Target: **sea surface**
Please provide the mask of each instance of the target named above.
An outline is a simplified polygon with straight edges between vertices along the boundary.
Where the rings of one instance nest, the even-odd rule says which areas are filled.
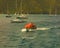
[[[28,17],[28,19],[24,19],[28,22],[22,23],[10,23],[12,22],[10,21],[14,19],[18,16],[14,15],[11,14],[12,17],[8,18],[6,18],[6,14],[0,14],[0,48],[60,48],[60,15],[55,16],[53,15],[49,16],[51,15],[43,14],[44,15],[40,14],[30,14],[26,17]],[[21,31],[22,28],[24,28],[25,24],[29,22],[31,22],[35,23],[38,28],[51,28],[47,30],[37,30],[33,32],[23,33]]]

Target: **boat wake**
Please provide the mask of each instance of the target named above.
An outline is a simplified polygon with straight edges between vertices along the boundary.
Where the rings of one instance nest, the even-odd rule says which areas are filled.
[[[32,32],[30,31],[42,30],[48,30],[52,28],[47,28],[43,27],[43,28],[31,29],[28,31]],[[20,31],[25,32],[26,32],[26,29],[24,28]]]
[[[39,28],[32,30],[30,28],[29,32],[26,32],[26,29],[24,27],[21,31],[22,34],[21,35],[22,39],[33,39],[37,38],[38,32],[37,34],[37,30],[42,30],[43,31],[48,30],[53,28],[51,27],[41,27],[43,28]]]
[[[25,36],[27,37],[22,37],[22,39],[35,39],[37,37],[35,36],[31,37]]]
[[[26,32],[26,29],[22,29],[21,34],[22,39],[34,39],[38,36],[37,35],[36,31],[32,31]]]
[[[35,30],[47,30],[52,28],[48,28],[42,27],[43,28],[38,28]]]

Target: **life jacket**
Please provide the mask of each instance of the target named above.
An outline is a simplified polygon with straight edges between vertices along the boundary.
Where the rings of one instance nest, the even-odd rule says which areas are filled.
[[[25,25],[25,28],[28,29],[36,29],[36,25],[32,23],[29,23]]]

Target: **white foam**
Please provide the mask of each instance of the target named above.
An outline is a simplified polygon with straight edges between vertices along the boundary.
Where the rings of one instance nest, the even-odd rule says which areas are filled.
[[[44,28],[38,28],[35,30],[47,30],[51,28],[46,28],[42,27]]]
[[[24,28],[20,31],[25,32],[26,32],[26,29]],[[29,29],[30,33],[32,31],[35,31],[35,29]]]
[[[20,31],[24,32],[26,31],[26,30],[25,28]]]
[[[33,37],[22,37],[22,39],[35,39],[37,37],[35,36]]]
[[[38,28],[33,30],[30,29],[29,31],[33,31],[40,30],[47,30],[51,28],[49,28],[45,27],[47,28],[43,27],[42,28]],[[26,29],[24,28],[20,31],[25,32],[26,32]]]

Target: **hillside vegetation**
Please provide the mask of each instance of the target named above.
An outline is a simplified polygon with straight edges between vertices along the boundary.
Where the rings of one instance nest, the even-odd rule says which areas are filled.
[[[22,13],[20,12],[25,13],[38,13],[41,14],[39,13],[46,14],[56,14],[54,13],[59,14],[60,14],[60,0],[5,0],[0,0],[0,13],[12,13],[12,14],[16,12],[18,13]],[[21,1],[22,1],[22,6],[21,5]],[[22,8],[21,10],[21,6]]]

